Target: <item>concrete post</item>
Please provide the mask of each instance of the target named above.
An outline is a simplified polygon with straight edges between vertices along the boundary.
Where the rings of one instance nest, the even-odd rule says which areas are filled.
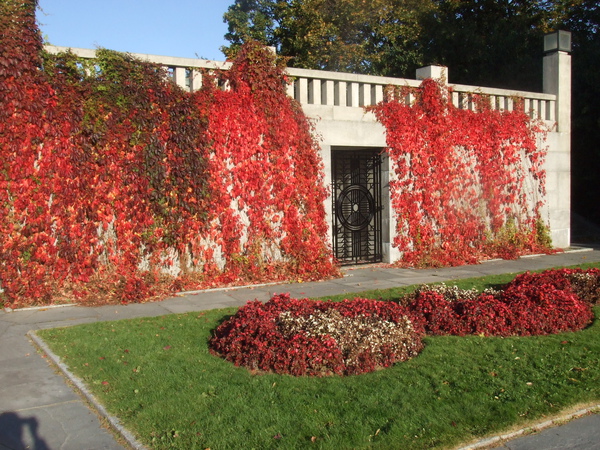
[[[442,88],[442,94],[444,99],[448,101],[448,68],[444,66],[430,65],[416,70],[416,80],[423,80],[430,78],[439,82]],[[409,99],[409,104],[412,103]]]
[[[173,76],[174,80],[173,81],[180,87],[184,90],[189,91],[189,88],[186,84],[186,69],[183,67],[174,67],[173,70]]]
[[[430,65],[416,70],[416,80],[422,80],[430,78],[438,80],[443,80],[443,84],[447,84],[448,76],[448,67],[442,66]]]
[[[569,133],[571,128],[571,55],[563,51],[556,51],[545,55],[543,62],[543,92],[556,95],[557,96],[555,117],[557,122],[557,131]]]
[[[564,248],[570,246],[571,174],[571,73],[570,34],[558,31],[557,34],[559,38],[566,37],[570,39],[566,49],[558,45],[546,48],[547,53],[543,61],[543,92],[556,95],[555,109],[556,131],[549,134],[547,139],[548,151],[546,158],[546,189],[547,206],[549,213],[549,223],[554,247]],[[558,39],[558,44],[562,42]]]

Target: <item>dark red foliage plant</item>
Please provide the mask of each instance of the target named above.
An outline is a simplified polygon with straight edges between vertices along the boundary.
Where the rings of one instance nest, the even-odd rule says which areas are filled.
[[[412,323],[405,308],[395,303],[363,299],[348,300],[341,302],[330,302],[292,299],[288,294],[279,294],[264,304],[258,301],[249,302],[232,317],[219,326],[209,344],[212,352],[235,364],[252,370],[269,371],[281,374],[321,376],[358,374],[373,371],[416,356],[423,347],[421,340],[422,328]]]
[[[600,283],[597,268],[586,271],[578,269],[560,269],[547,271],[540,273],[526,273],[518,276],[501,290],[492,293],[484,292],[473,298],[469,291],[462,297],[455,291],[451,291],[454,298],[449,299],[444,294],[444,289],[418,291],[408,303],[408,309],[414,314],[413,320],[424,324],[427,333],[437,335],[456,335],[479,334],[490,336],[517,336],[542,335],[581,330],[590,324],[593,319],[592,303],[597,302]]]
[[[423,347],[421,338],[424,333],[431,335],[532,336],[578,331],[589,325],[593,319],[592,300],[579,298],[572,288],[576,284],[585,284],[585,292],[598,293],[600,288],[599,270],[560,269],[536,274],[527,273],[520,275],[499,291],[489,290],[479,293],[446,286],[425,286],[409,296],[400,304],[394,302],[359,299],[331,302],[292,299],[288,294],[277,295],[264,304],[258,301],[249,302],[217,328],[209,344],[212,353],[247,369],[299,376],[349,375],[370,372],[416,356]]]

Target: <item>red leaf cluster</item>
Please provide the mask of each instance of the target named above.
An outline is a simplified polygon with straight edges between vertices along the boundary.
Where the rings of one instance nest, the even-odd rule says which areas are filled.
[[[452,335],[519,336],[542,335],[581,330],[593,321],[592,301],[598,302],[600,290],[600,270],[561,269],[536,274],[526,273],[518,276],[501,290],[476,294],[472,291],[463,291],[465,298],[461,298],[459,289],[423,289],[405,300],[406,306],[391,302],[363,299],[345,300],[340,303],[293,299],[287,294],[277,295],[264,304],[258,301],[249,302],[217,328],[209,343],[211,352],[237,365],[253,370],[269,371],[282,374],[319,376],[358,374],[373,371],[416,356],[422,348],[421,336],[425,333],[432,335]],[[575,293],[589,296],[586,301]],[[361,326],[354,328],[357,320]]]
[[[421,335],[422,330],[413,326],[407,318],[407,309],[395,303],[364,299],[346,300],[342,302],[329,302],[292,299],[287,293],[275,296],[265,304],[258,301],[249,302],[232,317],[219,326],[210,342],[211,351],[238,365],[254,370],[271,371],[282,374],[319,376],[335,374],[345,375],[369,372],[416,356],[422,348]],[[323,330],[312,332],[307,326],[295,333],[288,333],[282,315],[294,318],[313,320],[323,313],[333,311],[340,314]],[[374,335],[375,328],[387,322],[396,325],[400,330],[391,341],[384,336],[379,339],[368,341]],[[376,320],[360,332],[339,328],[344,322],[341,318],[363,319],[368,318]],[[336,332],[357,334],[350,337],[347,347],[342,344],[343,338]]]
[[[441,266],[474,263],[482,259],[493,257],[513,258],[522,253],[548,251],[548,243],[543,234],[539,213],[544,192],[545,173],[542,168],[545,153],[537,147],[537,138],[545,135],[540,126],[532,122],[517,100],[512,112],[493,109],[482,97],[474,95],[473,100],[477,105],[476,111],[457,108],[452,104],[448,90],[437,81],[428,79],[416,90],[389,91],[384,101],[372,109],[387,131],[387,150],[394,165],[395,178],[390,182],[392,205],[397,217],[397,235],[393,244],[403,252],[401,264],[412,266]],[[417,98],[413,106],[405,103],[409,93]]]
[[[99,49],[96,60],[85,62],[68,53],[56,56],[44,54],[35,20],[35,1],[6,1],[0,2],[0,303],[14,307],[76,299],[80,302],[137,302],[178,289],[193,289],[217,284],[288,279],[316,279],[338,274],[327,241],[321,160],[308,122],[297,103],[286,97],[282,72],[267,49],[249,43],[227,74],[205,75],[203,89],[190,94],[169,81],[164,68],[115,52]]]
[[[500,291],[492,293],[483,293],[475,298],[448,299],[442,292],[428,291],[418,292],[408,304],[409,310],[414,314],[413,319],[423,324],[428,334],[436,335],[456,335],[479,334],[490,336],[512,336],[544,335],[584,329],[592,320],[593,314],[589,298],[577,296],[595,293],[595,302],[600,291],[599,270],[593,269],[588,271],[568,269],[546,271],[539,274],[526,273],[518,276]]]
[[[311,132],[312,128],[298,103],[289,98],[286,94],[283,69],[275,64],[275,54],[251,41],[242,48],[230,70],[222,75],[232,89],[226,90],[204,90],[205,95],[210,95],[207,137],[211,143],[208,159],[212,214],[211,233],[217,234],[221,252],[226,259],[226,278],[234,280],[238,277],[253,280],[289,278],[292,274],[297,279],[318,279],[338,273],[331,259],[331,249],[327,243],[327,228],[323,203],[327,195],[323,180],[323,165],[319,155],[319,147]]]

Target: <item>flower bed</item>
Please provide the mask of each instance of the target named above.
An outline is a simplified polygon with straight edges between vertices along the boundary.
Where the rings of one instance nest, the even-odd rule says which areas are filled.
[[[520,336],[539,335],[581,330],[589,324],[593,318],[591,306],[599,301],[600,295],[599,271],[595,268],[587,271],[579,269],[547,270],[541,273],[522,273],[500,291],[487,290],[480,294],[472,291],[462,291],[456,287],[438,286],[425,286],[415,292],[407,302],[414,320],[422,324],[428,334],[439,335],[455,335],[482,334],[488,336],[503,336],[516,335]]]
[[[408,317],[407,309],[395,303],[363,299],[339,302],[329,302],[291,299],[287,293],[275,296],[265,304],[258,301],[250,302],[238,310],[237,314],[219,326],[210,342],[212,351],[237,365],[256,370],[272,371],[283,374],[320,376],[333,374],[346,375],[369,372],[416,356],[423,347],[421,340],[422,329],[414,327]]]
[[[238,366],[283,374],[320,376],[327,375],[348,375],[369,372],[416,356],[423,347],[422,334],[444,335],[529,336],[581,330],[593,321],[592,305],[598,303],[600,298],[600,273],[599,269],[583,270],[562,269],[546,271],[538,274],[526,273],[518,276],[501,290],[488,289],[481,293],[442,285],[422,287],[404,301],[405,306],[393,302],[360,299],[331,302],[292,299],[288,294],[277,295],[264,304],[258,301],[249,302],[232,317],[219,326],[210,342],[211,351]]]

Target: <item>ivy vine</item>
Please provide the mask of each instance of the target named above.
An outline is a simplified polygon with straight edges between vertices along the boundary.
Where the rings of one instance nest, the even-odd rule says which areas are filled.
[[[84,61],[69,53],[54,55],[45,54],[35,21],[35,1],[6,1],[0,3],[0,216],[0,295],[4,305],[17,306],[65,301],[92,302],[137,302],[182,289],[194,289],[218,284],[291,279],[315,279],[337,274],[328,245],[323,203],[326,195],[318,149],[309,124],[298,104],[286,96],[283,70],[269,51],[252,42],[239,55],[229,73],[206,74],[202,89],[189,94],[171,82],[161,66],[136,59],[129,55],[101,49],[92,61]],[[216,85],[230,86],[225,91]]]
[[[494,110],[486,98],[475,95],[476,111],[458,109],[452,103],[446,87],[436,80],[427,79],[412,93],[416,99],[414,105],[406,105],[407,89],[389,89],[383,102],[372,108],[378,119],[386,128],[388,151],[394,166],[395,179],[390,183],[392,204],[397,220],[395,246],[403,253],[399,265],[422,266],[442,266],[474,263],[487,258],[512,258],[525,253],[551,251],[550,243],[540,212],[545,192],[544,149],[538,147],[538,139],[546,134],[543,124],[532,121],[523,109],[523,103],[517,101],[513,111]]]

